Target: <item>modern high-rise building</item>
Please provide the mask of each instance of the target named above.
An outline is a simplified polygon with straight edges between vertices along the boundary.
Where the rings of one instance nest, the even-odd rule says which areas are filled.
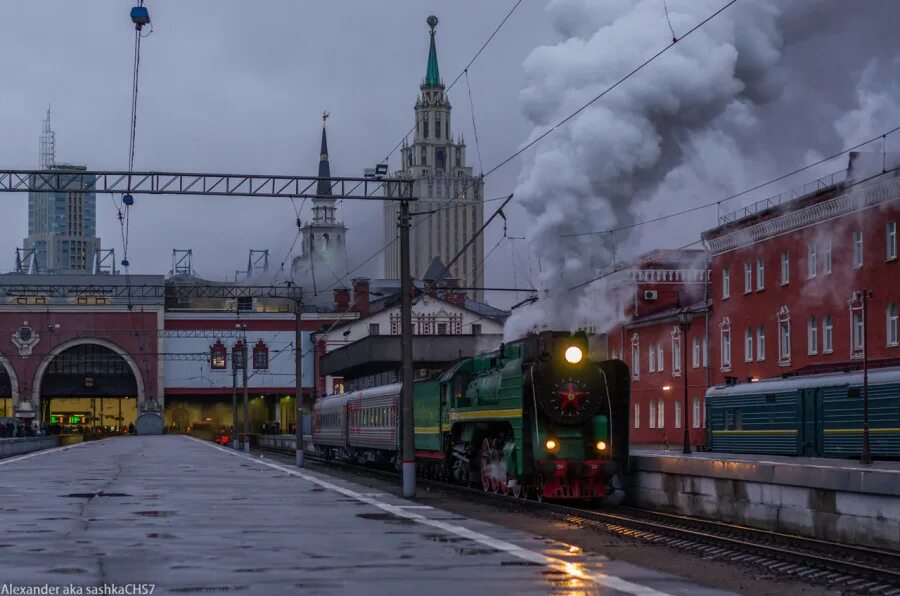
[[[55,160],[55,135],[50,125],[50,112],[49,107],[40,139],[40,161],[42,170],[60,173],[63,183],[67,180],[66,173],[72,173],[65,191],[45,192],[37,191],[46,183],[33,174],[29,181],[28,237],[24,239],[24,247],[27,258],[27,272],[58,273],[97,273],[97,256],[100,250],[100,239],[96,237],[96,198],[94,177],[81,175],[86,170],[86,166],[68,165],[56,165]],[[23,263],[17,263],[17,268],[24,270]]]
[[[414,180],[413,194],[418,199],[413,206],[413,211],[434,213],[413,217],[410,239],[412,277],[421,278],[434,256],[448,264],[483,223],[483,183],[480,177],[473,176],[472,167],[466,165],[466,146],[461,136],[454,137],[451,125],[451,107],[439,71],[434,32],[439,19],[432,15],[426,21],[430,28],[430,42],[426,74],[414,107],[416,126],[412,145],[404,140],[401,151],[401,167],[391,178]],[[478,238],[450,268],[449,273],[465,287],[480,288],[484,286],[483,260],[484,250],[482,238]],[[399,205],[394,202],[385,202],[384,215],[385,242],[397,237]],[[399,242],[393,242],[385,252],[385,277],[400,278]],[[469,289],[468,294],[477,300],[483,300],[483,291]]]
[[[336,200],[333,196],[331,182],[327,179],[331,177],[327,143],[326,124],[329,114],[324,112],[319,166],[316,196],[312,201],[313,219],[301,227],[302,240],[302,254],[294,259],[293,268],[295,277],[299,283],[327,286],[341,280],[347,271],[345,238],[346,227],[337,216]]]
[[[33,174],[29,184],[28,237],[24,239],[25,252],[34,251],[31,269],[46,273],[91,273],[95,271],[96,256],[100,248],[100,239],[96,237],[96,197],[93,177],[74,176],[64,192],[38,192],[42,181]],[[83,166],[63,165],[52,165],[50,171],[64,173],[70,172],[79,174],[87,169]]]

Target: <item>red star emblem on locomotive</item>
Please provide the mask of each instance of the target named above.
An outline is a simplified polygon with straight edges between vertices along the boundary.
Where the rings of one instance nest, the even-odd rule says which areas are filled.
[[[572,409],[576,411],[580,409],[581,399],[585,396],[585,392],[580,390],[578,386],[571,382],[569,382],[559,387],[557,394],[560,399],[561,410]]]

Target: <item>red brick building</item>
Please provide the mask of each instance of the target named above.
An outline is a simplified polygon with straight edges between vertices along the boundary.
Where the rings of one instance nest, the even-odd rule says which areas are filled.
[[[687,355],[688,421],[692,444],[705,443],[705,393],[708,386],[831,370],[844,370],[861,366],[865,325],[860,291],[870,291],[867,307],[868,360],[872,367],[900,364],[898,317],[900,309],[900,265],[898,261],[897,226],[900,214],[900,169],[861,180],[836,176],[812,184],[813,191],[793,199],[794,193],[761,202],[722,218],[723,224],[702,234],[705,251],[655,251],[643,256],[634,267],[616,274],[612,281],[623,322],[608,335],[608,353],[625,361],[632,370],[632,442],[642,444],[679,446],[683,437],[685,368],[677,359]],[[691,322],[685,340],[680,323],[682,313],[689,313]]]

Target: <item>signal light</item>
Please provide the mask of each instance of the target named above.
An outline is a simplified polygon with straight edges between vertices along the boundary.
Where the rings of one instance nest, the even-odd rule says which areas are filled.
[[[598,441],[596,445],[596,447],[598,451],[602,451],[606,450],[607,446],[607,444],[603,441]]]
[[[556,449],[557,445],[556,441],[552,439],[550,439],[546,441],[545,445],[547,450],[551,451]]]
[[[577,364],[582,360],[583,356],[582,350],[576,346],[569,346],[565,351],[565,357],[566,361],[572,364]]]

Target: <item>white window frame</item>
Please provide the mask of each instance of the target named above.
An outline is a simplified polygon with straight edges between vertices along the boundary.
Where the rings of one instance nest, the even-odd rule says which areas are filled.
[[[744,264],[744,294],[750,294],[753,290],[753,265],[752,261],[746,261]]]
[[[703,368],[707,368],[709,365],[709,345],[708,338],[705,334],[702,341],[702,364]]]
[[[726,266],[722,271],[722,300],[729,299],[730,295],[730,274],[729,270]]]
[[[664,372],[664,346],[661,342],[656,345],[657,351],[657,372]]]
[[[682,344],[681,337],[681,331],[679,326],[674,326],[672,333],[672,375],[676,377],[680,376],[682,363],[681,344]]]
[[[788,285],[790,282],[790,256],[788,251],[783,251],[781,254],[781,286]]]
[[[725,316],[719,326],[720,328],[720,369],[724,372],[730,371],[732,362],[731,359],[731,326],[729,317]]]
[[[745,331],[744,342],[745,362],[752,362],[754,358],[753,341],[753,332],[751,327],[747,327]]]
[[[818,352],[818,323],[815,315],[811,315],[808,320],[807,331],[808,351],[808,355],[816,355]]]
[[[791,316],[789,310],[786,305],[783,305],[776,314],[776,319],[778,323],[778,354],[779,366],[790,366],[791,362]]]
[[[757,352],[756,357],[757,361],[765,361],[765,343],[766,337],[765,330],[765,326],[762,324],[757,327]]]
[[[700,398],[694,397],[692,404],[692,427],[696,429],[696,428],[700,428],[701,410],[700,402]]]
[[[833,352],[833,320],[830,314],[824,314],[822,321],[822,354],[828,354]]]
[[[886,223],[885,229],[886,231],[886,261],[892,261],[897,259],[897,230],[896,221],[891,221]]]
[[[856,310],[851,313],[851,358],[861,358],[863,354],[865,323],[862,310]]]
[[[657,410],[656,409],[656,399],[651,398],[649,403],[648,422],[648,429],[656,429]]]
[[[640,350],[639,335],[635,332],[632,336],[631,342],[632,346],[632,379],[640,379],[640,361],[641,355]]]
[[[765,263],[763,257],[757,257],[756,282],[756,290],[760,291],[764,290],[765,286]]]
[[[648,344],[648,372],[652,373],[656,372],[656,352],[654,344]]]
[[[853,232],[853,268],[855,269],[862,268],[864,256],[863,253],[863,234],[862,230],[857,230]]]
[[[700,345],[700,341],[699,337],[694,337],[692,343],[692,368],[699,368],[701,359]]]
[[[823,269],[823,273],[827,275],[831,274],[832,270],[832,243],[830,239],[826,239],[824,248]]]
[[[634,404],[634,414],[633,425],[635,429],[640,429],[640,403],[636,402]]]
[[[900,343],[900,329],[898,329],[898,308],[896,302],[891,302],[886,309],[886,345],[889,347],[897,347]]]
[[[808,242],[807,247],[807,279],[815,278],[817,273],[817,257],[816,242]]]
[[[657,403],[657,429],[665,429],[665,404],[664,399],[660,398]]]
[[[680,401],[676,400],[674,402],[674,429],[681,429],[682,419],[681,421],[682,414],[681,409],[681,405]]]

